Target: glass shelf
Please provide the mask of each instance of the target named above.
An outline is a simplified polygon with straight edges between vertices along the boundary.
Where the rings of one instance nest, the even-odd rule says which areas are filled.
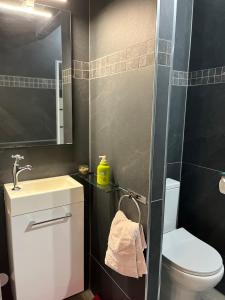
[[[97,181],[97,177],[94,173],[90,173],[86,175],[83,175],[79,173],[75,173],[75,174],[70,175],[76,179],[76,177],[81,179],[85,181],[91,185],[107,193],[116,192],[114,191],[119,191],[120,189],[119,185],[118,185],[111,183],[109,185],[103,186],[98,184]]]
[[[107,193],[117,192],[120,191],[126,193],[126,194],[131,193],[134,195],[135,199],[143,204],[146,204],[147,202],[146,197],[135,192],[121,187],[118,185],[111,183],[109,185],[103,186],[98,184],[97,181],[97,177],[94,173],[90,173],[86,175],[83,175],[77,172],[77,173],[70,175],[75,179],[79,179],[83,180],[88,183],[92,186],[97,188]]]

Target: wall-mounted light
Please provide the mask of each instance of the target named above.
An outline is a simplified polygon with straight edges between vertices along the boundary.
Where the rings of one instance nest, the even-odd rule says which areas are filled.
[[[23,13],[31,14],[37,16],[45,17],[48,18],[52,17],[52,14],[50,12],[38,10],[30,6],[22,5],[17,5],[9,4],[2,2],[0,2],[0,10],[6,10],[18,12]],[[62,0],[61,0],[59,1],[64,1]]]

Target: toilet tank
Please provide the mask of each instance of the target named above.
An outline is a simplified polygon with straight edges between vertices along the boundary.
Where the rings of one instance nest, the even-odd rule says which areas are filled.
[[[164,214],[164,228],[163,232],[166,233],[172,231],[176,229],[177,220],[178,208],[179,198],[180,186],[180,182],[169,178],[167,178],[166,181],[165,203]]]

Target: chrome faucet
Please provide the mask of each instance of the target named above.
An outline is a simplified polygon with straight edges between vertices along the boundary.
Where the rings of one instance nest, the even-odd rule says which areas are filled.
[[[18,154],[10,156],[15,160],[13,167],[13,186],[12,190],[17,191],[21,189],[18,185],[18,178],[19,174],[26,170],[32,171],[32,167],[31,165],[27,165],[23,167],[20,167],[19,165],[19,161],[23,160],[24,158],[25,157]]]

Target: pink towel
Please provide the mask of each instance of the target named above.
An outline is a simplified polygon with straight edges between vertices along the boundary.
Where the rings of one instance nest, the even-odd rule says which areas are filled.
[[[108,248],[106,254],[105,260],[105,264],[111,268],[115,271],[123,275],[136,278],[142,277],[145,274],[147,274],[147,268],[145,260],[143,253],[143,250],[147,247],[143,231],[143,227],[138,225],[139,224],[128,219],[127,218],[122,211],[118,211],[115,216],[112,222],[109,236],[108,241]]]

